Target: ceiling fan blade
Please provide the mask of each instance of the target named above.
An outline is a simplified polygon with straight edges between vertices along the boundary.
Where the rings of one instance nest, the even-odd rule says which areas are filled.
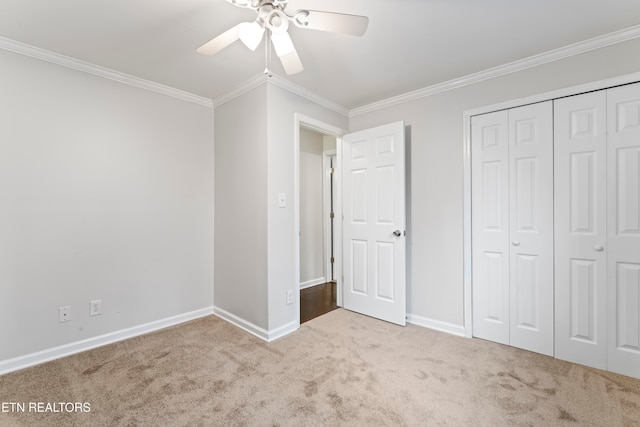
[[[224,32],[208,42],[196,49],[198,53],[206,55],[212,55],[218,52],[231,44],[236,41],[240,38],[240,31],[243,27],[242,28],[243,24],[249,24],[247,23],[242,23],[235,26]]]
[[[295,25],[299,27],[324,31],[343,33],[358,36],[362,36],[366,31],[368,26],[369,20],[367,16],[354,15],[320,11],[308,10],[298,10],[293,16],[293,21]]]
[[[225,0],[228,2],[236,6],[244,8],[255,8],[259,6],[259,1],[253,0]]]
[[[303,66],[291,39],[287,31],[279,34],[275,33],[270,36],[275,50],[282,63],[284,70],[289,76],[300,72],[303,70]]]

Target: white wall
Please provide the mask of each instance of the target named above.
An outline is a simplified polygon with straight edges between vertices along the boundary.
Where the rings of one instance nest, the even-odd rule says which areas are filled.
[[[300,183],[299,189],[300,195],[300,284],[309,283],[316,284],[326,281],[325,270],[324,233],[323,221],[324,217],[323,204],[323,135],[305,128],[301,128],[300,133],[299,175]]]
[[[296,148],[294,116],[298,113],[341,129],[347,129],[348,123],[347,117],[273,84],[268,84],[268,148],[267,152],[268,162],[268,183],[267,198],[268,236],[269,330],[275,332],[287,330],[299,322],[296,304],[286,305],[286,291],[297,289],[299,279],[295,274],[295,242],[297,231],[294,227],[294,208],[296,201],[294,195],[294,152]],[[288,195],[288,206],[284,209],[278,207],[278,195],[281,191]]]
[[[323,135],[323,150],[326,151],[335,151],[337,145],[336,141],[336,137],[331,135]]]
[[[300,277],[296,277],[295,246],[298,231],[294,226],[294,208],[297,201],[294,192],[294,155],[299,146],[296,139],[295,112],[346,130],[348,120],[346,117],[280,87],[268,80],[215,108],[215,157],[216,161],[215,216],[215,313],[265,339],[271,339],[295,329],[298,322],[297,303],[287,304],[287,292],[297,290]],[[285,193],[287,202],[284,208],[279,207],[279,193]]]
[[[217,311],[221,310],[243,322],[247,322],[250,329],[268,330],[267,293],[268,289],[267,274],[267,123],[267,88],[263,84],[216,108],[215,115],[215,156],[216,160],[215,215],[215,303]]]
[[[209,108],[10,52],[0,51],[0,255],[0,361],[213,306],[213,111]],[[89,300],[102,299],[103,315],[89,318]],[[72,321],[58,324],[58,306],[71,306]]]
[[[640,40],[633,40],[497,78],[354,117],[350,121],[350,130],[354,131],[402,119],[409,127],[411,159],[411,204],[409,229],[411,280],[408,286],[408,311],[415,320],[426,325],[447,325],[454,329],[464,326],[463,254],[463,111],[585,83],[640,71]]]

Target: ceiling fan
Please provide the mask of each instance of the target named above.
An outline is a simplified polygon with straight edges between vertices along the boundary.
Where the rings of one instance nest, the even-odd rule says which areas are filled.
[[[289,23],[291,22],[298,27],[303,28],[362,36],[367,30],[369,19],[365,16],[354,15],[332,12],[309,10],[298,10],[290,15],[285,12],[288,0],[225,0],[239,7],[253,9],[257,12],[257,19],[253,22],[243,22],[229,29],[198,48],[196,52],[207,55],[213,55],[239,39],[251,50],[256,50],[266,33],[267,57],[270,53],[269,40],[273,45],[276,54],[280,59],[286,73],[290,75],[295,74],[303,70],[302,64],[291,38],[288,33]],[[266,73],[270,74],[267,63]]]

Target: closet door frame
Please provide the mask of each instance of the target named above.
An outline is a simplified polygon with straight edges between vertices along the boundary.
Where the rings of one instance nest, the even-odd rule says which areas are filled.
[[[463,111],[463,143],[464,185],[463,240],[464,320],[464,335],[469,338],[473,337],[472,294],[472,249],[471,238],[472,234],[471,199],[471,117],[500,110],[513,108],[529,104],[552,100],[560,98],[637,82],[640,82],[640,72],[617,77],[543,93],[529,97],[517,99],[474,109]]]

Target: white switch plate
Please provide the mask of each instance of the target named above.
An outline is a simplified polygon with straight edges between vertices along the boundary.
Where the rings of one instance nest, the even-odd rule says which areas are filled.
[[[71,319],[71,307],[69,306],[62,306],[64,307],[59,307],[59,321],[60,323],[70,321]]]
[[[286,207],[286,193],[279,193],[278,196],[278,204],[280,208],[282,208]]]
[[[291,290],[287,291],[287,305],[293,304],[293,292],[294,291]]]

